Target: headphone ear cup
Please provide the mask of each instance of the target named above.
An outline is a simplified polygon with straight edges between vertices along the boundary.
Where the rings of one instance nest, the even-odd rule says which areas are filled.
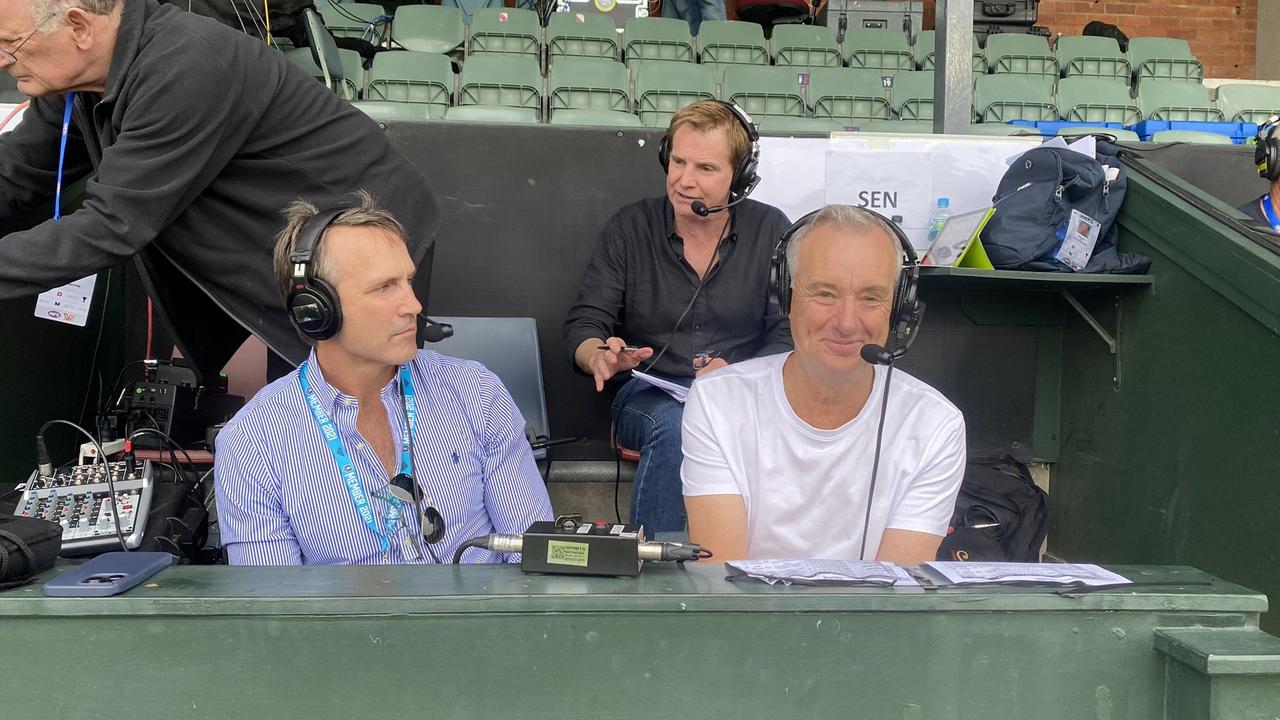
[[[337,294],[328,282],[320,278],[311,278],[303,288],[292,291],[288,299],[288,307],[290,318],[296,329],[305,336],[317,341],[326,340],[337,334],[342,324],[342,313]]]
[[[788,315],[790,310],[791,294],[789,269],[787,265],[786,254],[786,244],[783,240],[775,249],[774,255],[771,261],[770,280],[770,290],[773,298],[778,304],[783,315]]]
[[[670,143],[668,135],[664,135],[660,142],[658,150],[658,159],[661,167],[665,173],[669,170],[670,148]]]
[[[1264,140],[1267,159],[1267,172],[1264,177],[1268,180],[1273,182],[1280,177],[1280,139],[1277,139],[1272,133]]]

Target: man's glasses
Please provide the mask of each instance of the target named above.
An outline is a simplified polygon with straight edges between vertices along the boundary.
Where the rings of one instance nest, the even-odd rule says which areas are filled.
[[[48,14],[38,22],[36,23],[35,28],[26,35],[10,50],[0,49],[0,59],[7,64],[17,62],[17,53],[44,25],[49,20],[58,14],[56,11]]]

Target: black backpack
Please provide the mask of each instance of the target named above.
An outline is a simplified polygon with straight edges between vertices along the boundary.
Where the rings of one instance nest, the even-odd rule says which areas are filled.
[[[1094,20],[1085,25],[1082,31],[1082,35],[1108,37],[1115,39],[1119,46],[1120,52],[1127,52],[1129,41],[1128,36],[1115,24]]]
[[[937,555],[938,560],[1038,562],[1040,549],[1048,530],[1048,495],[1034,483],[1027,467],[1010,459],[996,464],[969,463],[961,486],[952,520],[954,531],[943,540]]]
[[[1151,259],[1139,254],[1120,255],[1116,248],[1117,229],[1115,221],[1122,205],[1127,187],[1127,173],[1118,156],[1118,149],[1105,139],[1097,139],[1096,159],[1066,148],[1036,147],[1015,159],[999,183],[993,202],[995,213],[983,230],[981,238],[988,257],[997,269],[1056,271],[1072,272],[1071,268],[1052,258],[1063,241],[1072,210],[1078,210],[1101,224],[1099,235],[1084,273],[1142,273],[1149,269]],[[1105,166],[1116,169],[1114,180],[1108,180]]]

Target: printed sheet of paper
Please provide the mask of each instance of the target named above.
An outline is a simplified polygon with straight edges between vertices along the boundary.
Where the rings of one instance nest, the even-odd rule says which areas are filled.
[[[751,577],[772,584],[870,585],[875,586],[913,586],[919,583],[904,570],[890,563],[825,559],[761,559],[728,562],[727,566]]]
[[[959,585],[982,584],[996,584],[1068,586],[1073,585],[1096,586],[1131,584],[1129,579],[1091,564],[1022,563],[945,562],[930,561],[924,564],[940,574],[953,584]]]
[[[686,402],[689,389],[681,384],[668,381],[663,379],[637,370],[632,370],[632,376],[665,391],[675,399],[682,403]]]

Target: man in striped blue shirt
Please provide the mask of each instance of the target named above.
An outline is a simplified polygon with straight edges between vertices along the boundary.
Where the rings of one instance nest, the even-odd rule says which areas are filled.
[[[296,328],[314,345],[310,356],[297,370],[263,388],[218,436],[215,470],[219,525],[231,565],[414,563],[448,561],[464,540],[491,533],[522,533],[533,521],[553,519],[550,502],[524,434],[524,421],[504,385],[482,365],[418,349],[415,334],[421,306],[413,292],[414,269],[400,224],[363,192],[357,206],[321,211],[301,200],[290,205],[275,250],[276,273]],[[500,556],[483,549],[470,549],[463,562],[514,562],[519,556]]]

